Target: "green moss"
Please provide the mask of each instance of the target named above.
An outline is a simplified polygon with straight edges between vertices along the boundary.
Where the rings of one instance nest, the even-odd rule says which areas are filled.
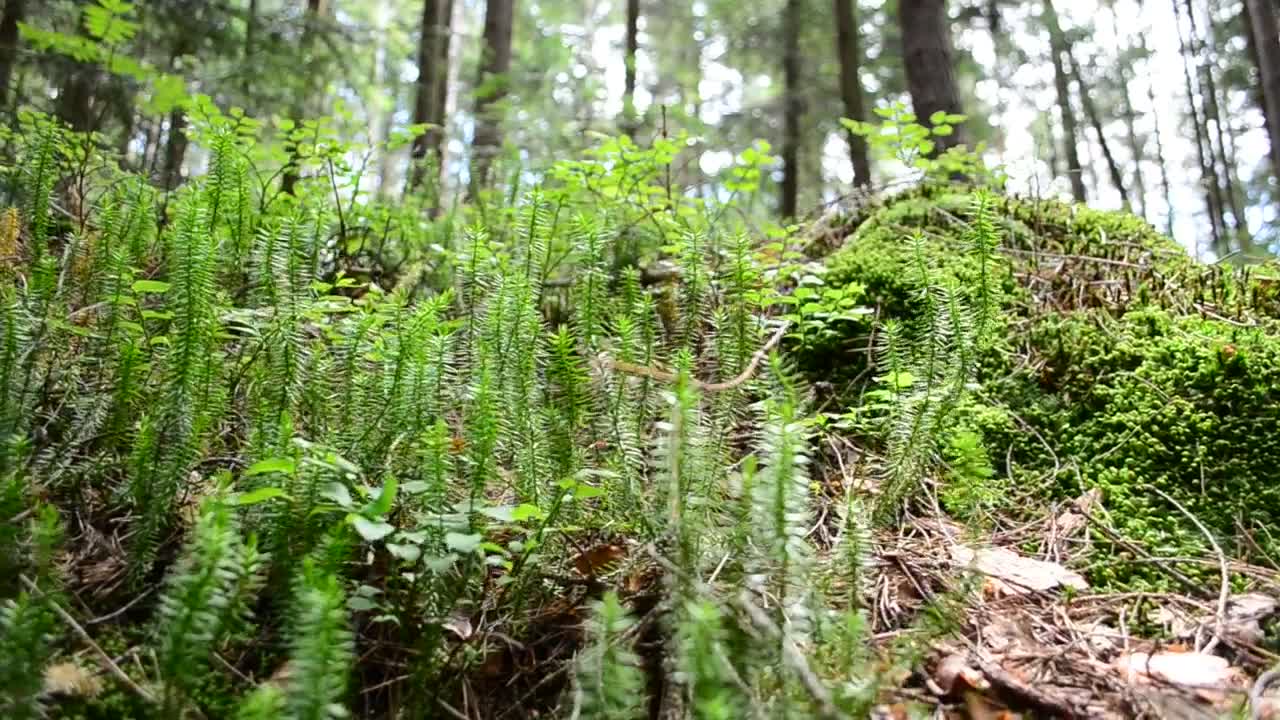
[[[988,386],[1044,437],[1053,439],[1060,466],[1051,493],[1066,497],[1100,487],[1113,526],[1154,554],[1163,556],[1204,555],[1209,543],[1181,511],[1150,488],[1156,487],[1197,517],[1225,543],[1246,528],[1265,552],[1280,551],[1270,533],[1280,526],[1280,484],[1275,483],[1280,460],[1280,338],[1262,328],[1242,328],[1225,321],[1175,315],[1166,310],[1147,308],[1129,312],[1119,319],[1083,312],[1042,320],[1028,336],[1039,371],[1026,371]],[[1048,451],[1033,437],[1004,438],[1016,451],[1014,457],[1029,471],[1052,467]],[[1156,579],[1156,567],[1100,566],[1098,580]],[[1247,556],[1252,548],[1242,546],[1228,549]]]
[[[1237,555],[1280,554],[1280,376],[1280,273],[1274,265],[1245,268],[1201,265],[1138,217],[1052,201],[1004,198],[996,206],[1006,259],[1000,300],[1006,331],[1003,355],[984,368],[984,399],[1009,409],[1018,422],[989,424],[980,428],[986,444],[1013,486],[1038,488],[1046,498],[1070,498],[1095,487],[1103,490],[1106,519],[1126,538],[1156,556],[1208,556],[1208,542],[1186,515],[1152,488],[1169,495],[1212,530],[1226,551]],[[923,233],[922,254],[937,278],[973,287],[977,267],[964,251],[964,222],[971,196],[952,190],[923,187],[871,211],[827,263],[826,285],[853,288],[876,313],[805,343],[800,363],[825,380],[834,367],[866,379],[868,337],[877,318],[914,319],[922,281],[912,233]],[[1110,557],[1099,556],[1091,578],[1100,585],[1167,586],[1158,567],[1127,556],[1122,546]],[[1186,565],[1184,575],[1213,575],[1215,567]]]

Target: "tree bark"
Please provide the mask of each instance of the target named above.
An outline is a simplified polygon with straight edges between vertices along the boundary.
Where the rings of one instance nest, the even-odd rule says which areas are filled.
[[[424,0],[418,60],[419,73],[415,84],[416,95],[413,119],[414,124],[425,123],[431,125],[426,132],[414,139],[411,152],[412,164],[408,189],[411,191],[421,186],[425,178],[426,166],[425,160],[430,154],[436,173],[441,172],[441,145],[443,141],[444,105],[447,90],[449,41],[451,30],[452,0]]]
[[[1147,218],[1147,209],[1146,186],[1142,165],[1145,160],[1145,142],[1139,136],[1136,129],[1137,115],[1126,83],[1123,94],[1123,109],[1127,140],[1134,164],[1133,173],[1133,183],[1136,201],[1135,206],[1136,212],[1140,217]],[[1124,76],[1129,77],[1130,73]]]
[[[0,17],[0,102],[7,102],[12,77],[17,60],[19,36],[18,23],[24,19],[25,13],[25,0],[6,0],[3,13]]]
[[[473,190],[488,185],[491,163],[502,145],[501,114],[501,102],[507,94],[512,51],[512,41],[514,14],[514,0],[487,0],[483,34],[483,48],[479,76],[475,92],[475,115],[476,121],[473,145],[474,158],[471,180]]]
[[[1072,72],[1075,77],[1084,109],[1097,137],[1106,162],[1111,179],[1120,196],[1122,204],[1125,210],[1131,210],[1131,204],[1124,183],[1122,173],[1107,140],[1101,116],[1089,93],[1079,65],[1069,47],[1066,54],[1071,65]]]
[[[1154,85],[1148,76],[1147,83],[1147,96],[1154,124],[1154,136],[1156,156],[1156,162],[1160,170],[1161,184],[1164,202],[1167,210],[1166,225],[1166,234],[1172,238],[1174,233],[1175,215],[1172,199],[1171,183],[1165,156],[1161,124],[1159,120],[1160,114],[1156,104]],[[1145,36],[1139,34],[1139,46],[1145,59],[1150,62],[1151,55],[1146,44]]]
[[[293,112],[294,120],[300,124],[317,109],[309,101],[317,94],[315,87],[320,72],[314,61],[313,53],[320,17],[324,10],[324,0],[306,0],[306,9],[300,45],[304,59],[304,89],[302,97],[298,99]],[[284,193],[292,195],[298,178],[298,167],[291,167],[282,175],[281,188]],[[291,159],[291,165],[297,163],[298,157],[296,151]]]
[[[1211,152],[1207,150],[1206,125],[1196,101],[1197,92],[1191,69],[1191,60],[1188,42],[1181,29],[1181,11],[1177,0],[1171,0],[1178,28],[1180,50],[1183,68],[1184,84],[1195,137],[1196,152],[1201,174],[1201,185],[1205,193],[1207,211],[1209,215],[1212,241],[1215,251],[1221,248],[1225,233],[1220,186],[1211,159]]]
[[[841,93],[846,117],[853,120],[866,121],[865,100],[860,74],[862,57],[857,23],[856,0],[834,0],[834,12],[836,17],[837,53],[839,61]],[[855,186],[868,187],[871,182],[869,149],[865,138],[849,131],[848,138]]]
[[[898,7],[906,79],[915,114],[923,124],[937,111],[958,114],[963,112],[953,66],[953,49],[945,0],[899,0]],[[934,137],[936,151],[941,152],[951,147],[964,144],[967,133],[962,125],[957,125],[952,135]]]
[[[1251,53],[1258,71],[1263,113],[1270,142],[1270,157],[1276,182],[1280,186],[1280,39],[1277,34],[1277,15],[1272,0],[1244,0],[1243,5],[1250,43]]]
[[[1050,36],[1050,49],[1054,74],[1054,83],[1061,124],[1064,136],[1063,141],[1064,154],[1067,164],[1067,172],[1074,200],[1079,203],[1087,202],[1087,194],[1078,149],[1079,133],[1075,114],[1071,104],[1070,89],[1070,79],[1063,59],[1069,50],[1069,45],[1060,26],[1055,8],[1050,0],[1045,0],[1043,17]]]
[[[783,169],[783,178],[780,190],[780,213],[785,218],[795,218],[798,207],[798,189],[801,100],[799,35],[801,24],[801,0],[787,0],[784,12],[783,26],[784,42],[783,68],[784,80],[784,132],[782,149]]]
[[[1243,202],[1237,190],[1234,178],[1234,164],[1230,159],[1227,144],[1227,132],[1223,131],[1226,123],[1221,111],[1220,95],[1214,75],[1215,66],[1206,47],[1206,41],[1198,35],[1192,2],[1187,0],[1187,10],[1193,37],[1199,45],[1195,55],[1199,58],[1205,116],[1206,120],[1213,120],[1215,133],[1210,137],[1210,146],[1214,163],[1218,169],[1216,173],[1222,185],[1222,194],[1224,198],[1224,209],[1230,209],[1232,217],[1232,229],[1238,245],[1234,248],[1226,248],[1225,252],[1238,249],[1246,250],[1251,244],[1243,210]],[[1211,7],[1207,16],[1207,45],[1216,48],[1216,30]]]
[[[162,184],[164,188],[171,190],[177,187],[182,180],[181,169],[188,144],[188,139],[186,134],[187,118],[182,108],[175,108],[170,114],[167,140],[162,171]]]
[[[638,131],[639,123],[634,101],[637,79],[636,61],[638,50],[638,29],[640,13],[640,0],[627,0],[626,9],[625,53],[623,111],[621,129],[634,140]]]

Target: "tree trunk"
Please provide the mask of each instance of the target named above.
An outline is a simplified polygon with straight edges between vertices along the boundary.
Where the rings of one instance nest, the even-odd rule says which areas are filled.
[[[501,115],[501,102],[506,96],[509,83],[507,75],[510,71],[515,0],[487,0],[483,33],[482,58],[475,93],[475,127],[473,145],[474,158],[471,181],[473,191],[488,184],[491,165],[502,144]]]
[[[1135,208],[1138,215],[1143,218],[1147,217],[1147,204],[1145,180],[1142,165],[1145,160],[1145,143],[1139,136],[1136,129],[1137,115],[1126,83],[1123,94],[1123,111],[1127,140],[1134,164],[1133,173],[1133,183],[1136,201]],[[1125,78],[1130,77],[1131,73],[1126,72]]]
[[[1054,76],[1054,83],[1063,134],[1063,147],[1073,199],[1082,204],[1088,200],[1078,149],[1079,133],[1075,114],[1071,104],[1069,77],[1063,58],[1069,52],[1069,46],[1060,26],[1055,8],[1050,0],[1045,0],[1043,17],[1050,36],[1050,47]]]
[[[1220,187],[1207,146],[1206,127],[1196,101],[1197,92],[1190,65],[1191,59],[1187,40],[1181,30],[1181,11],[1177,0],[1171,0],[1178,28],[1180,50],[1183,68],[1184,84],[1195,137],[1196,152],[1201,174],[1201,185],[1205,192],[1207,210],[1209,215],[1212,241],[1215,251],[1220,249],[1225,235]]]
[[[624,78],[623,113],[621,127],[634,141],[639,128],[639,122],[634,101],[637,78],[636,58],[638,51],[638,30],[640,11],[640,0],[627,0],[626,9],[625,57]]]
[[[1270,158],[1276,183],[1280,187],[1280,39],[1277,35],[1277,16],[1271,0],[1244,0],[1243,5],[1244,22],[1251,56],[1258,71],[1259,81],[1256,85],[1270,142]]]
[[[316,109],[311,101],[314,96],[320,94],[314,89],[320,73],[314,62],[313,53],[316,33],[321,15],[324,11],[323,0],[306,0],[306,12],[304,18],[304,26],[300,44],[305,65],[303,72],[304,76],[303,91],[293,110],[293,119],[300,124],[311,115],[315,114]],[[290,161],[291,167],[282,175],[281,188],[284,193],[293,195],[296,182],[299,178],[296,164],[299,158],[295,150]]]
[[[419,74],[415,84],[416,95],[413,119],[414,124],[425,123],[431,125],[425,133],[414,140],[411,152],[412,164],[408,189],[411,191],[421,186],[424,179],[427,165],[424,161],[430,155],[435,172],[439,173],[441,165],[441,145],[443,140],[444,104],[448,74],[448,47],[451,30],[452,0],[424,0],[418,62]]]
[[[837,55],[839,60],[841,93],[846,117],[853,120],[866,121],[865,101],[860,72],[862,58],[857,25],[856,0],[834,0],[834,12],[836,17]],[[849,132],[848,136],[855,186],[868,187],[871,181],[869,151],[865,137]]]
[[[258,17],[258,0],[249,0],[245,20],[245,37],[242,61],[246,68],[251,67],[254,59]],[[252,73],[242,70],[243,76],[242,86],[246,104],[252,85]]]
[[[187,124],[187,117],[181,108],[175,108],[170,114],[168,134],[162,171],[162,184],[164,188],[171,190],[177,187],[182,180],[181,169],[188,144],[188,139],[185,131]]]
[[[1131,210],[1131,204],[1123,180],[1123,175],[1108,143],[1100,114],[1089,93],[1079,65],[1069,47],[1066,53],[1071,66],[1072,72],[1075,77],[1084,109],[1097,137],[1106,162],[1111,179],[1120,196],[1123,207],[1126,211]]]
[[[1164,152],[1162,133],[1153,85],[1148,78],[1147,92],[1154,123],[1154,135],[1157,164],[1160,170],[1163,199],[1167,210],[1166,229],[1168,236],[1172,238],[1174,234],[1175,214],[1172,198],[1171,182]],[[1143,40],[1143,49],[1145,50],[1145,40]]]
[[[98,73],[95,66],[88,64],[66,59],[67,69],[60,89],[55,107],[56,116],[77,132],[87,132],[92,128],[94,89]]]
[[[24,19],[25,0],[6,0],[3,13],[0,17],[0,103],[7,103],[10,85],[17,59],[19,35],[18,28],[18,23]]]
[[[925,124],[935,112],[962,114],[962,108],[953,66],[953,53],[948,14],[945,0],[899,0],[898,7],[906,79],[915,114]],[[958,125],[952,135],[934,137],[937,152],[966,143],[964,125]]]
[[[1232,230],[1238,245],[1225,251],[1246,249],[1250,244],[1248,229],[1234,178],[1234,165],[1229,159],[1224,119],[1220,110],[1219,93],[1214,74],[1214,65],[1206,48],[1206,41],[1198,36],[1192,3],[1187,0],[1187,9],[1193,35],[1199,45],[1195,55],[1200,59],[1205,118],[1214,122],[1214,133],[1210,138],[1210,147],[1213,160],[1218,169],[1216,173],[1222,185],[1222,194],[1224,198],[1224,209],[1230,209],[1232,216]],[[1216,31],[1211,6],[1207,18],[1207,44],[1216,48]]]
[[[784,166],[780,200],[780,212],[783,218],[795,218],[798,207],[798,186],[801,101],[799,36],[801,24],[801,0],[787,0],[783,22],[784,47],[783,62],[784,86],[784,134],[781,154]]]

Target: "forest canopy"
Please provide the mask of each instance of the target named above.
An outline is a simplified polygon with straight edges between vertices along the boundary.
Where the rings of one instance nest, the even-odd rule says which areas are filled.
[[[770,0],[763,2],[620,0],[0,0],[0,718],[521,718],[698,720],[887,717],[1268,717],[1280,711],[1280,485],[1280,27],[1271,0]]]

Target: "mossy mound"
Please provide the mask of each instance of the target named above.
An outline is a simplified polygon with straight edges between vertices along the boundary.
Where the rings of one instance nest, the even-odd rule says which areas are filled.
[[[1032,362],[1018,373],[985,383],[989,396],[997,398],[1039,434],[1013,431],[1006,436],[988,435],[988,442],[1002,450],[1012,446],[1013,471],[1023,478],[1049,473],[1053,480],[1047,492],[1068,498],[1094,488],[1102,489],[1110,524],[1156,556],[1177,557],[1203,554],[1209,543],[1186,514],[1199,518],[1235,556],[1280,555],[1280,375],[1280,338],[1273,327],[1240,327],[1229,322],[1175,314],[1158,308],[1139,308],[1115,318],[1095,312],[1078,312],[1039,321],[1027,337]],[[1095,582],[1119,583],[1160,577],[1157,567],[1126,562],[1135,559],[1120,547],[1116,558],[1095,569]]]
[[[1137,217],[1051,201],[1002,198],[996,202],[1004,259],[999,300],[1005,325],[1003,348],[983,369],[983,400],[1010,411],[1011,422],[982,428],[992,457],[1006,461],[1003,470],[1023,487],[1038,479],[1045,497],[1073,497],[1089,489],[1101,488],[1110,521],[1127,539],[1159,557],[1204,553],[1209,544],[1186,514],[1191,512],[1239,555],[1280,554],[1280,348],[1280,311],[1274,269],[1202,265]],[[869,378],[867,340],[876,318],[913,319],[923,276],[913,270],[923,257],[938,277],[972,285],[977,267],[963,248],[972,196],[960,191],[924,188],[869,212],[827,264],[827,286],[850,288],[874,310],[861,321],[807,334],[800,362],[825,380],[834,370],[851,368],[850,377]],[[1157,567],[1132,562],[1121,554],[1095,571],[1095,582],[1127,585],[1158,577]]]

